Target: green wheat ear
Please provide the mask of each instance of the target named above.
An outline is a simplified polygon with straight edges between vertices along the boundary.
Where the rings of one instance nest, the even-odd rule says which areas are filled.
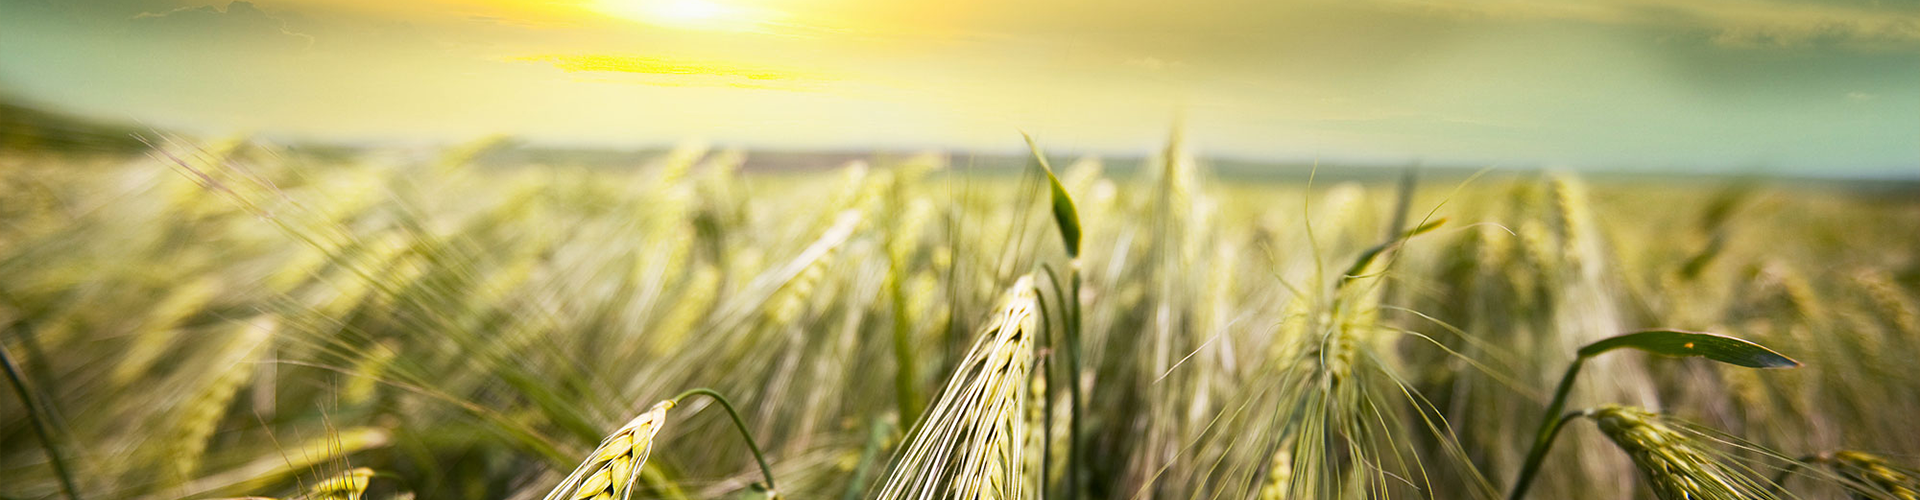
[[[1721,462],[1679,427],[1644,409],[1614,405],[1607,405],[1580,413],[1593,420],[1602,432],[1622,450],[1628,454],[1641,471],[1658,498],[1662,500],[1703,500],[1736,499],[1751,500],[1776,498],[1763,485],[1737,468]]]
[[[1034,139],[1027,133],[1022,134],[1038,164],[1047,177],[1050,187],[1052,209],[1055,221],[1060,231],[1069,258],[1077,258],[1080,250],[1081,228],[1075,205]]]
[[[1750,368],[1770,369],[1800,367],[1800,363],[1759,344],[1733,337],[1709,333],[1672,330],[1647,330],[1604,339],[1588,345],[1578,351],[1579,357],[1588,358],[1609,351],[1621,348],[1632,348],[1659,355],[1674,357],[1701,357],[1715,361]]]

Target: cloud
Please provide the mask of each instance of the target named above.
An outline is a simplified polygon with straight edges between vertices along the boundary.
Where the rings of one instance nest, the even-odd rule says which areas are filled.
[[[142,34],[177,40],[199,41],[223,44],[240,43],[267,43],[302,49],[310,48],[315,40],[311,35],[289,29],[287,20],[268,13],[246,1],[233,1],[223,8],[213,6],[185,7],[163,12],[144,12],[131,18],[135,28]]]
[[[828,80],[820,75],[784,69],[743,65],[714,61],[679,60],[651,57],[599,54],[561,54],[528,56],[507,59],[512,62],[542,62],[569,73],[627,74],[641,76],[635,83],[672,87],[719,86],[741,88],[791,90],[804,90],[806,85]]]
[[[1405,7],[1432,14],[1454,17],[1533,20],[1540,19],[1661,28],[1697,33],[1718,46],[1738,48],[1757,48],[1811,46],[1834,46],[1871,48],[1920,46],[1920,10],[1893,3],[1790,0],[1579,0],[1550,1],[1508,0],[1380,0],[1382,5]]]
[[[1920,12],[1836,4],[1763,2],[1750,9],[1741,9],[1739,5],[1720,4],[1718,9],[1700,12],[1708,27],[1717,31],[1712,41],[1724,46],[1741,47],[1786,47],[1805,46],[1913,44],[1920,41]]]

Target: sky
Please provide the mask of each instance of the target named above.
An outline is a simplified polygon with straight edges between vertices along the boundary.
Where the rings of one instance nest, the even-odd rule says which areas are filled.
[[[1176,125],[1203,154],[1246,159],[1710,171],[1769,171],[1910,176],[1920,172],[1920,1],[1910,0],[574,0],[257,0],[252,2],[151,0],[0,0],[0,94],[57,110],[187,132],[335,141],[459,141],[499,134],[564,145],[653,145],[695,140],[749,148],[1019,151],[1021,131],[1031,132],[1054,152],[1131,155],[1159,149]]]

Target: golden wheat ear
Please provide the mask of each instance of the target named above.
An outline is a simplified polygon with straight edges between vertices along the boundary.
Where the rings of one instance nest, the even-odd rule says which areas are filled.
[[[1001,304],[933,404],[929,406],[895,460],[876,498],[882,500],[966,499],[1025,500],[1032,498],[1023,470],[1028,459],[1025,406],[1028,398],[1034,339],[1038,334],[1038,298],[1030,276],[1020,278],[1003,296]]]
[[[629,498],[641,467],[647,459],[653,440],[665,420],[667,411],[677,406],[673,400],[660,402],[622,426],[602,441],[583,463],[546,496],[543,500],[606,500]]]

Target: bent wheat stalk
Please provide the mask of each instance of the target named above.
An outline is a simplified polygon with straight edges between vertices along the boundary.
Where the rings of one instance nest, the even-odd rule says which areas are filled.
[[[617,430],[602,441],[583,463],[546,496],[543,500],[606,500],[631,498],[633,486],[640,476],[640,470],[649,456],[654,439],[665,422],[667,412],[692,396],[706,396],[716,401],[726,410],[756,459],[765,477],[764,489],[777,497],[772,473],[763,453],[730,401],[716,391],[704,387],[684,392],[670,399],[661,401]]]
[[[763,474],[765,481],[762,486],[769,492],[773,492],[773,496],[777,496],[777,489],[775,488],[774,477],[762,451],[732,404],[724,396],[713,390],[705,388],[700,388],[687,391],[669,400],[676,404],[686,398],[698,395],[707,396],[720,404],[729,416],[754,456]]]
[[[1576,412],[1560,416],[1578,374],[1587,359],[1618,349],[1633,349],[1670,357],[1699,357],[1730,365],[1761,369],[1794,368],[1800,366],[1799,362],[1758,344],[1738,338],[1709,333],[1672,330],[1648,330],[1612,337],[1591,343],[1579,349],[1559,383],[1552,399],[1547,407],[1531,448],[1509,495],[1508,500],[1518,500],[1524,497],[1561,428],[1580,413]]]
[[[41,444],[53,471],[60,481],[62,491],[69,500],[76,500],[80,498],[71,476],[66,468],[59,450],[42,421],[42,416],[35,397],[24,383],[22,374],[4,345],[0,345],[0,365],[3,365],[11,386],[28,414],[28,419],[36,436]]]

